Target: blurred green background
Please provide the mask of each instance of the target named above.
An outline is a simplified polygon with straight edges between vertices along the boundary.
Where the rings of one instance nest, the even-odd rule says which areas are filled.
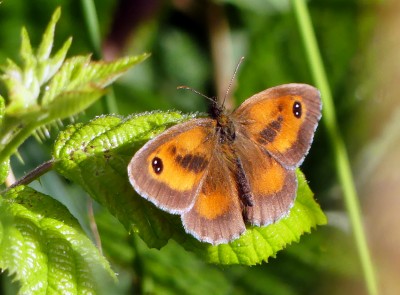
[[[207,111],[207,100],[189,91],[175,89],[180,85],[189,86],[209,96],[223,96],[239,58],[245,56],[227,104],[231,107],[237,106],[249,96],[271,86],[292,82],[313,83],[294,13],[288,0],[231,0],[209,1],[179,0],[165,1],[147,0],[95,1],[102,39],[102,54],[96,53],[89,36],[81,1],[74,0],[44,1],[3,0],[0,4],[0,64],[4,64],[7,57],[17,61],[21,26],[27,27],[33,46],[39,43],[41,35],[56,7],[62,7],[62,15],[56,30],[56,49],[69,36],[74,36],[69,56],[94,52],[94,58],[112,59],[121,56],[151,52],[151,57],[118,80],[113,88],[118,114],[125,115],[146,111],[176,109],[185,112]],[[310,0],[308,5],[333,95],[339,124],[348,149],[363,212],[364,222],[381,294],[400,294],[397,278],[400,271],[400,238],[396,225],[399,221],[400,164],[400,112],[397,86],[400,76],[400,7],[397,1],[359,0]],[[208,265],[172,241],[162,250],[149,249],[136,237],[128,234],[112,216],[95,203],[95,214],[104,253],[119,276],[120,284],[112,290],[116,294],[366,294],[360,267],[334,166],[333,154],[321,123],[311,150],[302,167],[316,198],[328,216],[329,224],[301,238],[300,243],[291,245],[267,263],[254,267],[220,267]],[[54,196],[68,207],[89,235],[94,239],[88,216],[88,196],[77,187],[53,173],[49,173],[32,185],[37,189]],[[20,148],[23,163],[15,158],[11,161],[14,172],[18,178],[50,158],[51,147],[58,131],[53,128],[49,139],[42,144],[31,138]],[[95,116],[109,112],[104,102],[99,102],[74,121],[87,121]],[[13,295],[16,285],[3,273],[0,277],[3,291]]]

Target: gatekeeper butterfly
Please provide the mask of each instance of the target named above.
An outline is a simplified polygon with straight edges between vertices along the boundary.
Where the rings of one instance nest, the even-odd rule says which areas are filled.
[[[161,209],[173,214],[180,214],[185,231],[202,241],[216,245],[228,242],[239,237],[246,229],[246,224],[264,226],[275,222],[288,214],[296,198],[297,182],[295,170],[302,162],[310,147],[321,113],[321,103],[319,91],[314,87],[304,84],[287,84],[267,89],[250,97],[238,108],[229,114],[214,99],[210,117],[193,119],[170,128],[145,144],[134,156],[128,166],[128,174],[131,184],[138,193]]]

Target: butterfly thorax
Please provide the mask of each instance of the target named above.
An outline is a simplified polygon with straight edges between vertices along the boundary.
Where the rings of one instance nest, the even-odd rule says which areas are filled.
[[[227,116],[223,114],[218,118],[217,123],[217,130],[219,134],[219,143],[222,144],[227,144],[229,145],[233,143],[235,139],[236,135],[235,127],[233,123],[228,116]]]
[[[223,106],[219,106],[216,101],[214,102],[211,109],[210,114],[210,116],[216,120],[217,122],[217,132],[219,135],[219,143],[222,144],[227,144],[229,145],[233,143],[235,139],[235,134],[236,132],[235,127],[232,121],[228,115],[227,115]]]

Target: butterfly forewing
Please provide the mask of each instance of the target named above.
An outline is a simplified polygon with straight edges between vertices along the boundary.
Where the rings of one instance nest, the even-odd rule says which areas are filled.
[[[321,116],[321,104],[319,92],[316,88],[305,84],[287,84],[268,89],[254,95],[245,101],[232,115],[233,119],[238,123],[237,128],[239,133],[246,137],[251,139],[253,143],[263,147],[276,159],[287,168],[293,169],[301,164],[310,147],[313,136],[319,120]]]
[[[215,121],[208,119],[195,119],[172,127],[154,139],[150,141],[137,152],[131,161],[128,167],[128,175],[131,183],[137,192],[161,208],[172,213],[180,214],[190,209],[193,204],[196,195],[210,164],[211,153],[209,151],[214,149],[216,141],[212,139],[215,135]]]

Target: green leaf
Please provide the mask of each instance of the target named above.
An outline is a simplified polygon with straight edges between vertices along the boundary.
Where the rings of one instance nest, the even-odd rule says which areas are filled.
[[[0,94],[0,126],[2,126],[3,122],[4,115],[5,111],[5,103],[4,99]]]
[[[0,162],[0,184],[3,184],[8,174],[9,168],[9,159],[6,159],[2,162]],[[4,98],[0,95],[0,126],[2,125],[4,116],[5,108]]]
[[[61,14],[61,10],[59,6],[53,14],[49,23],[42,37],[42,40],[40,45],[37,51],[37,56],[38,60],[47,60],[49,57],[52,49],[54,37],[55,27],[59,19]]]
[[[20,53],[23,63],[22,67],[17,66],[14,62],[8,59],[8,64],[3,69],[4,73],[2,76],[8,90],[9,96],[9,103],[6,109],[6,113],[14,116],[26,112],[27,109],[35,109],[39,103],[38,99],[41,92],[41,88],[58,70],[62,64],[71,43],[71,38],[66,41],[61,49],[51,59],[50,55],[53,44],[55,26],[62,11],[58,8],[54,13],[50,22],[44,34],[36,54],[32,48],[29,36],[25,28],[22,28],[21,35],[21,46]]]
[[[65,59],[67,53],[72,43],[72,38],[68,38],[64,43],[57,53],[54,54],[53,57],[45,60],[40,60],[36,69],[37,76],[38,82],[39,80],[40,85],[44,85],[48,80],[52,78],[62,65]],[[46,86],[45,90],[49,89]]]
[[[152,204],[134,193],[133,189],[129,183],[127,173],[127,166],[135,151],[147,140],[151,138],[169,126],[194,117],[172,112],[156,112],[138,115],[124,119],[113,116],[106,116],[96,119],[85,125],[79,124],[70,126],[66,131],[61,133],[55,145],[54,156],[56,162],[55,169],[68,178],[78,183],[95,199],[111,211],[128,230],[138,232],[149,247],[162,247],[170,238],[174,238],[186,248],[199,254],[207,261],[220,264],[239,264],[252,265],[266,261],[287,245],[298,240],[303,233],[308,232],[317,225],[326,224],[326,218],[319,206],[315,201],[302,173],[298,172],[299,183],[298,194],[294,206],[287,217],[274,224],[264,227],[249,227],[246,233],[236,240],[226,245],[212,246],[206,243],[202,243],[184,232],[179,216],[169,214],[157,208]]]
[[[141,62],[149,56],[148,54],[142,54],[142,55],[130,57],[124,57],[111,62],[103,62],[105,61],[94,62],[90,60],[90,56],[77,56],[70,59],[66,60],[62,67],[47,86],[43,96],[41,99],[42,105],[45,106],[55,100],[60,100],[60,96],[70,91],[84,91],[94,89],[101,89],[109,85],[113,81],[133,66]]]
[[[25,64],[25,65],[29,65],[34,59],[34,55],[30,40],[29,35],[25,27],[23,27],[21,31],[21,42],[20,55]]]
[[[10,165],[9,160],[5,160],[4,162],[0,163],[0,184],[3,184],[8,176],[9,170]]]
[[[0,126],[0,163],[5,161],[14,153],[22,142],[36,130],[55,121],[73,116],[83,111],[100,98],[105,92],[106,87],[125,72],[148,57],[148,53],[137,56],[121,58],[111,62],[97,61],[91,61],[90,56],[77,56],[64,60],[72,41],[71,37],[67,40],[58,52],[51,56],[51,51],[53,44],[55,26],[60,16],[60,9],[57,8],[43,36],[42,41],[36,53],[32,48],[27,31],[22,29],[22,41],[20,53],[24,64],[19,66],[11,60],[8,60],[6,65],[2,67],[3,74],[1,76],[8,94],[4,111],[3,122]]]
[[[0,200],[0,268],[6,270],[18,280],[21,286],[20,294],[74,294],[101,293],[105,284],[114,282],[116,278],[108,263],[85,234],[75,219],[70,214],[67,209],[55,200],[28,187],[20,186],[7,192]]]
[[[87,108],[88,107],[103,95],[104,95],[106,91],[102,89],[94,88],[89,88],[85,90],[75,91],[66,92],[59,95],[59,100],[55,101],[52,101],[43,108],[46,114],[46,121],[51,121],[60,118],[65,118],[77,113]]]

